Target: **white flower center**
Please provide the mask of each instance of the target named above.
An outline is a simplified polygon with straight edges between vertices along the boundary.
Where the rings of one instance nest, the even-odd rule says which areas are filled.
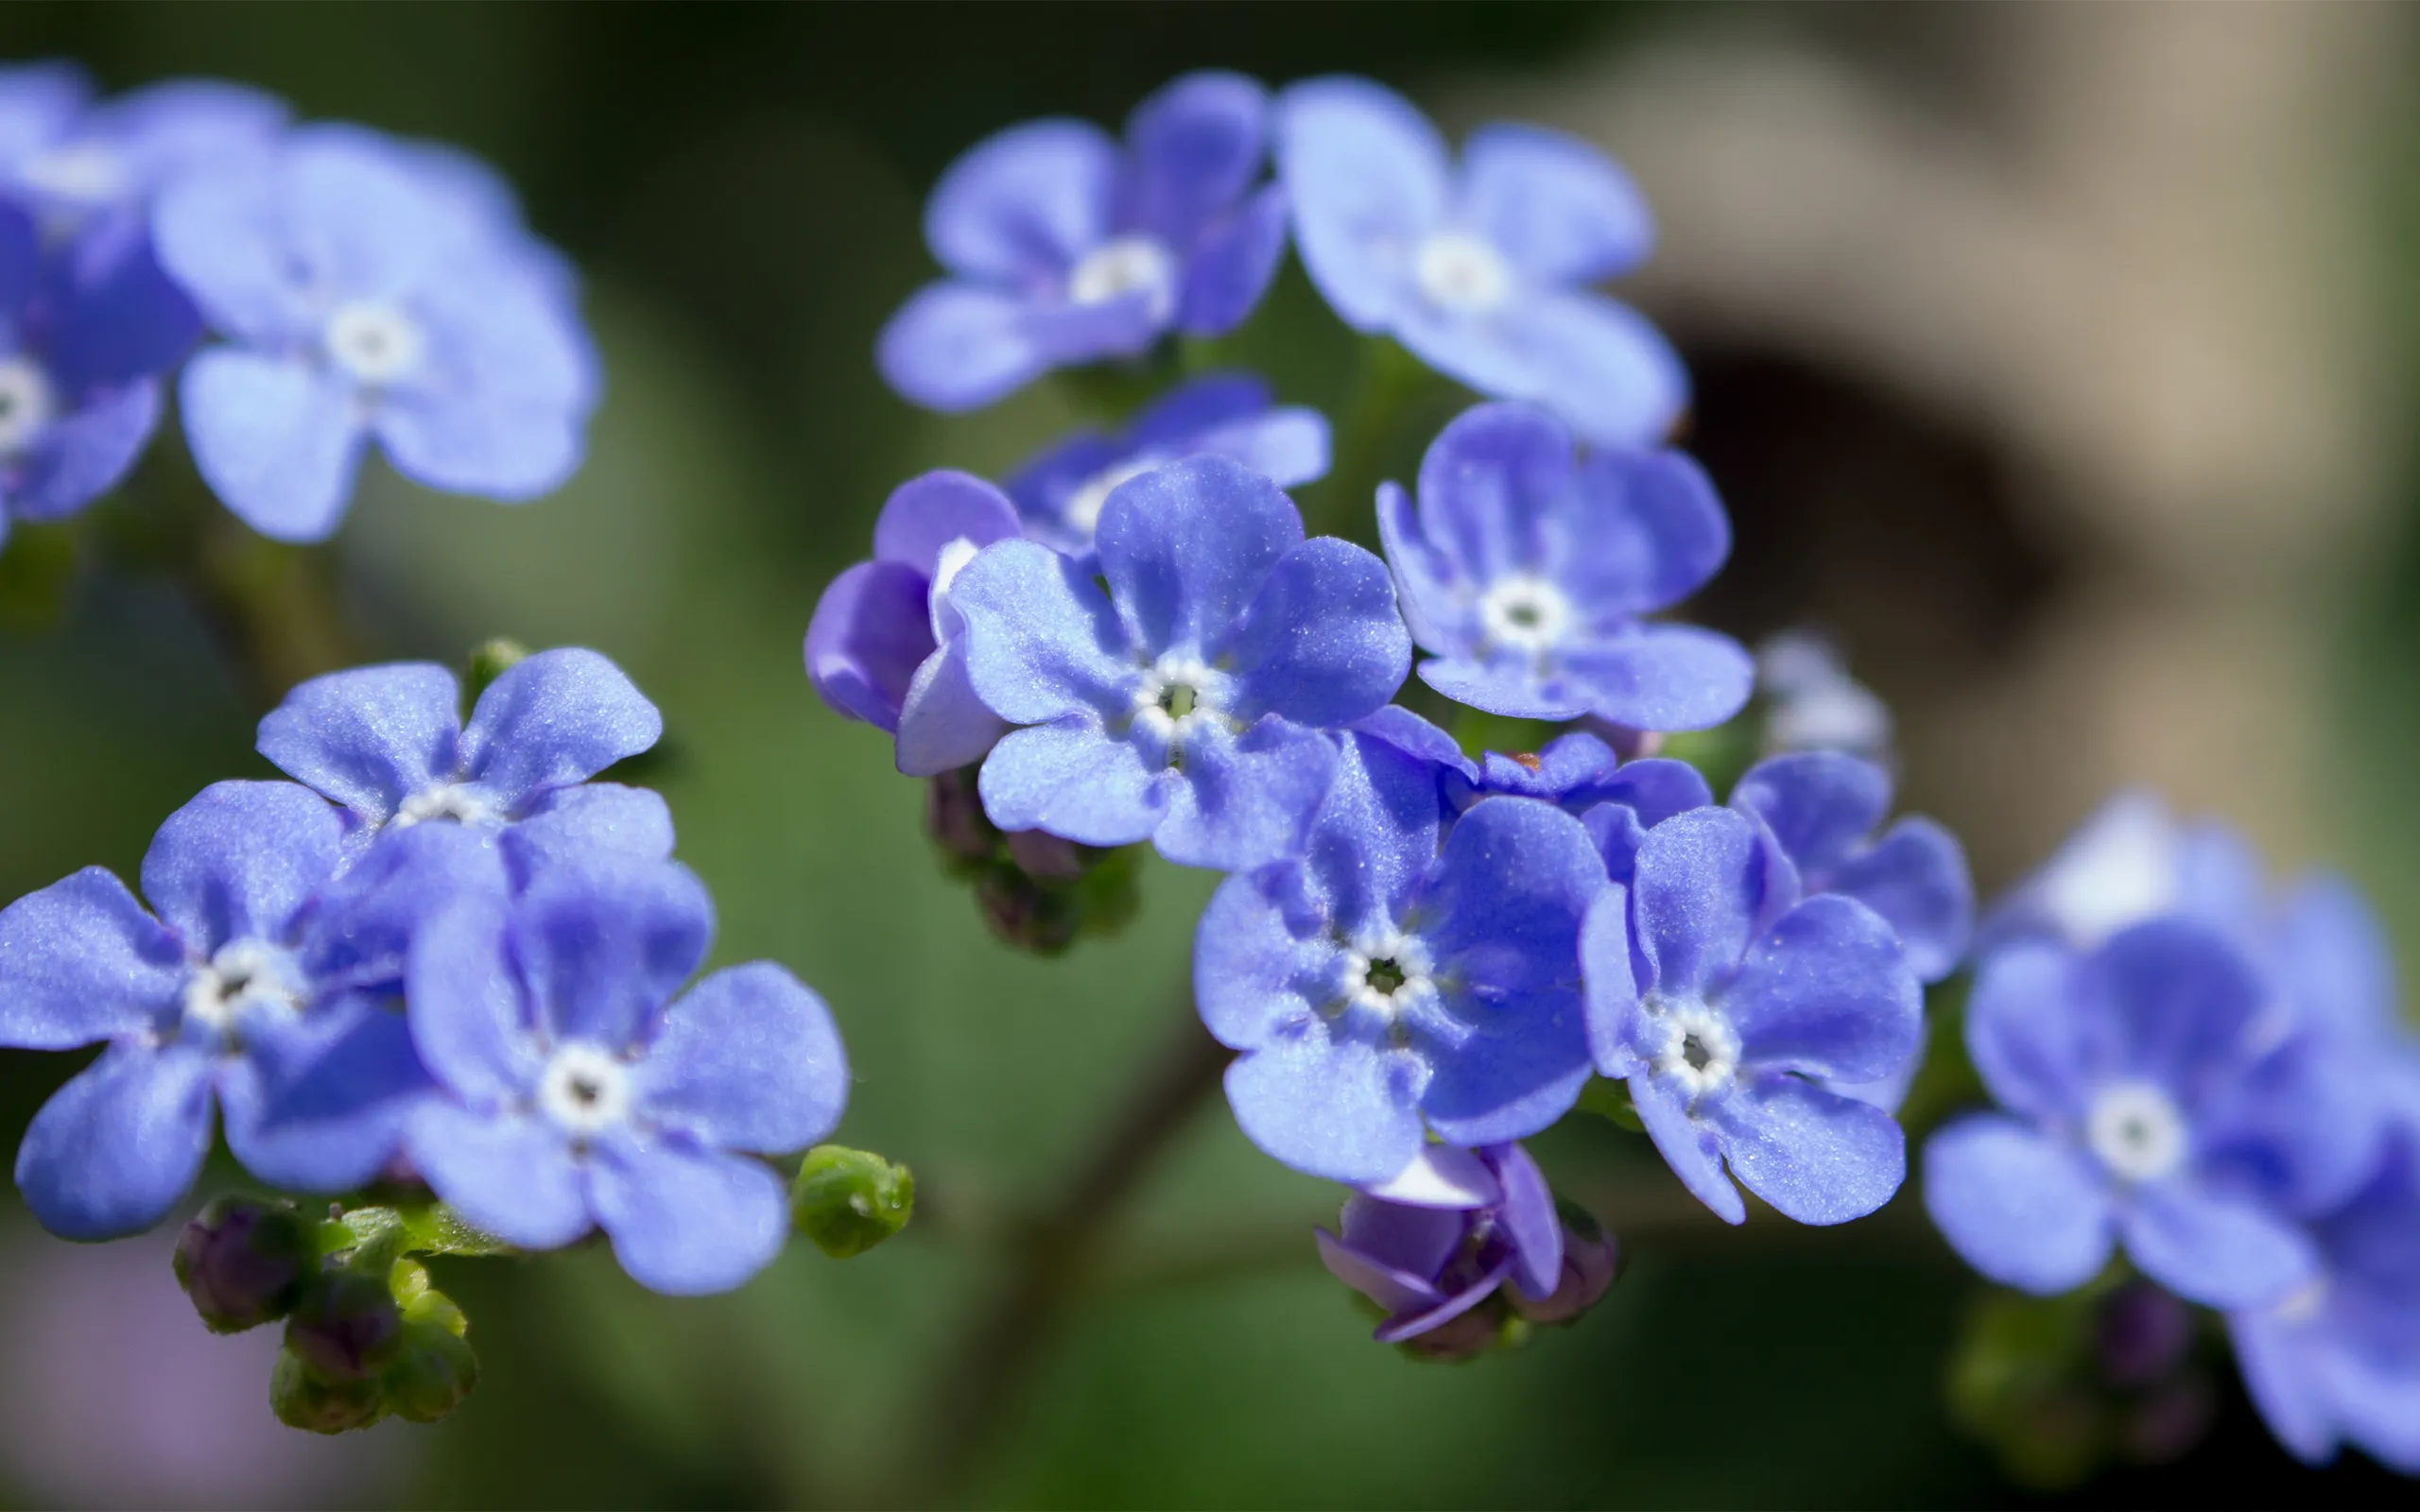
[[[1228,679],[1197,658],[1170,654],[1143,673],[1132,696],[1133,722],[1174,746],[1197,722],[1225,720],[1219,699]]]
[[[353,301],[337,307],[326,319],[321,337],[330,359],[353,378],[365,385],[381,385],[406,375],[419,363],[425,346],[422,330],[407,316],[387,304]]]
[[[99,205],[121,197],[130,185],[127,165],[121,154],[96,142],[71,144],[35,156],[19,168],[20,180],[40,192],[60,198]]]
[[[1117,237],[1087,253],[1069,273],[1066,297],[1077,305],[1099,305],[1137,294],[1148,295],[1150,312],[1155,320],[1167,318],[1174,310],[1177,266],[1173,254],[1156,239],[1142,234]]]
[[[407,797],[397,810],[390,822],[397,830],[428,821],[446,821],[468,825],[482,825],[495,822],[501,817],[483,794],[466,785],[441,782]]]
[[[1166,459],[1157,454],[1143,454],[1105,468],[1082,483],[1069,498],[1063,510],[1063,519],[1070,529],[1089,538],[1097,528],[1099,516],[1111,493],[1125,483],[1163,466]]]
[[[56,393],[43,367],[24,355],[0,358],[0,458],[12,458],[24,454],[45,434],[56,413]]]
[[[630,1067],[617,1057],[593,1044],[573,1042],[557,1049],[540,1075],[537,1095],[538,1109],[574,1139],[589,1139],[625,1121],[634,1103]]]
[[[1675,1081],[1691,1102],[1728,1086],[1737,1074],[1741,1046],[1737,1033],[1721,1014],[1703,1005],[1660,1006],[1651,1001],[1649,1006],[1663,1039],[1651,1056],[1653,1074]]]
[[[1513,281],[1512,271],[1500,254],[1488,242],[1461,232],[1443,232],[1430,236],[1419,247],[1414,259],[1414,274],[1422,295],[1434,306],[1453,314],[1477,315],[1495,309],[1512,294]]]
[[[2179,1168],[2187,1154],[2187,1129],[2182,1115],[2165,1091],[2145,1082],[2122,1082],[2106,1087],[2097,1094],[2086,1117],[2086,1140],[2092,1151],[2112,1174],[2130,1184],[2158,1180]]]
[[[1559,587],[1542,577],[1517,573],[1498,579],[1484,592],[1478,605],[1483,634],[1490,644],[1530,655],[1540,654],[1556,644],[1568,630],[1574,616],[1569,599]]]
[[[1343,1003],[1390,1019],[1434,993],[1433,961],[1424,941],[1395,930],[1385,934],[1357,939],[1342,953],[1339,985]]]
[[[2294,1290],[2274,1305],[2273,1314],[2281,1321],[2297,1325],[2308,1323],[2318,1315],[2326,1302],[2329,1295],[2329,1279],[2323,1273]]]
[[[183,1007],[185,1022],[219,1036],[230,1035],[247,1009],[262,1007],[291,1012],[301,1009],[302,993],[290,954],[275,947],[254,940],[236,940],[219,949],[208,963],[193,969],[184,989]]]

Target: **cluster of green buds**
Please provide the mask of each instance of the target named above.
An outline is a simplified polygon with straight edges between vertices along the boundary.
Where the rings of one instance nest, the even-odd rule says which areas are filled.
[[[478,1365],[465,1338],[467,1322],[459,1307],[430,1285],[427,1270],[414,1254],[500,1254],[505,1246],[460,1225],[441,1208],[364,1207],[315,1220],[285,1202],[222,1195],[187,1225],[175,1249],[174,1271],[206,1327],[225,1334],[282,1321],[285,1341],[271,1374],[271,1404],[279,1418],[293,1427],[328,1435],[369,1426],[389,1416],[427,1423],[450,1415],[475,1384]]]
[[[1103,849],[1080,845],[1038,831],[1005,833],[990,823],[977,789],[977,767],[967,766],[930,779],[925,791],[925,827],[950,873],[970,885],[985,922],[1003,943],[1045,956],[1063,953],[1080,937],[1112,936],[1130,921],[1139,906],[1137,877],[1141,846]]]

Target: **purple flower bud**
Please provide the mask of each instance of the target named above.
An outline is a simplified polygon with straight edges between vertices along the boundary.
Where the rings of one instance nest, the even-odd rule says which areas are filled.
[[[294,1428],[328,1435],[372,1425],[384,1413],[384,1392],[375,1378],[332,1381],[322,1378],[290,1348],[280,1352],[271,1373],[270,1393],[272,1410],[280,1420]]]
[[[290,1207],[237,1197],[220,1197],[185,1227],[177,1243],[172,1263],[177,1277],[204,1323],[213,1332],[234,1333],[283,1317],[295,1306],[311,1256],[309,1235],[302,1219]]]
[[[2154,1283],[2138,1280],[2126,1283],[2101,1301],[2094,1320],[2094,1349],[2102,1374],[2113,1384],[2131,1387],[2151,1385],[2169,1374],[2185,1360],[2193,1340],[2194,1321],[2188,1306]]]
[[[329,1382],[355,1382],[377,1373],[396,1353],[402,1334],[402,1315],[386,1279],[350,1270],[337,1270],[319,1277],[307,1285],[286,1322],[285,1349],[318,1377]]]
[[[996,937],[1016,948],[1043,954],[1052,954],[1066,949],[1076,937],[1080,920],[1080,910],[1070,893],[1034,881],[1020,871],[1003,868],[987,870],[977,883],[977,900],[984,919]]]
[[[993,859],[998,846],[999,833],[985,816],[976,783],[977,768],[970,766],[946,771],[928,780],[925,802],[925,823],[927,833],[945,853],[955,859],[977,863]]]
[[[1080,880],[1086,866],[1081,849],[1072,842],[1038,830],[1011,832],[1005,837],[1010,856],[1020,869],[1034,880],[1047,884],[1068,884]]]
[[[1551,1296],[1532,1302],[1516,1289],[1511,1294],[1520,1314],[1534,1323],[1565,1323],[1574,1321],[1606,1295],[1621,1268],[1622,1256],[1616,1241],[1588,1212],[1568,1204],[1560,1205],[1564,1235],[1561,1279]]]

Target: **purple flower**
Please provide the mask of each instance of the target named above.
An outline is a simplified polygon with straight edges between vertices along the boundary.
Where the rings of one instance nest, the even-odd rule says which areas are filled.
[[[1322,1262],[1334,1276],[1389,1311],[1374,1336],[1382,1344],[1421,1340],[1432,1353],[1475,1353],[1494,1344],[1500,1325],[1480,1307],[1506,1287],[1513,1309],[1537,1322],[1562,1322],[1576,1317],[1600,1297],[1612,1282],[1616,1251],[1609,1238],[1567,1231],[1546,1180],[1528,1153],[1515,1143],[1471,1151],[1449,1145],[1426,1145],[1407,1169],[1390,1181],[1357,1193],[1344,1205],[1337,1233],[1314,1232]]]
[[[1227,879],[1201,916],[1195,945],[1195,994],[1204,1023],[1220,1041],[1243,1053],[1226,1072],[1227,1093],[1244,1132],[1272,1157],[1307,1173],[1354,1183],[1388,1179],[1417,1155],[1429,1129],[1457,1145],[1499,1143],[1541,1131],[1571,1108],[1590,1071],[1580,993],[1579,926],[1592,898],[1607,885],[1601,862],[1581,823],[1547,803],[1508,797],[1483,799],[1447,827],[1435,765],[1382,738],[1357,733],[1340,738],[1337,775],[1299,856]]]
[[[1995,1280],[2044,1295],[2071,1289],[2100,1272],[2119,1238],[2138,1269],[2186,1297],[2222,1308],[2265,1306],[2308,1279],[2315,1260],[2308,1241],[2281,1215],[2273,1193],[2336,1185],[2347,1153],[2366,1160],[2375,1121],[2332,1096],[2329,1062],[2294,1054],[2262,1027],[2270,994],[2249,962],[2206,925],[2166,917],[2122,930],[2087,956],[2047,942],[2009,946],[1984,960],[1967,1006],[1967,1043],[1974,1064],[2003,1111],[1967,1116],[1933,1135],[1926,1153],[1926,1199],[1937,1225],[1967,1262]]]
[[[381,832],[441,819],[481,830],[520,825],[532,853],[594,845],[661,859],[674,844],[669,816],[660,797],[645,789],[587,782],[595,773],[654,746],[664,728],[658,711],[608,659],[585,648],[561,648],[533,654],[506,670],[481,695],[465,725],[454,674],[436,663],[397,663],[333,673],[300,684],[259,725],[258,750],[283,771],[349,810],[357,822],[356,850]]]
[[[1942,825],[1922,816],[1903,818],[1877,837],[1874,833],[1890,811],[1893,784],[1888,771],[1870,761],[1834,751],[1806,751],[1768,758],[1746,772],[1733,789],[1729,806],[1754,818],[1795,872],[1804,894],[1836,893],[1863,902],[1893,927],[1910,968],[1922,983],[1936,982],[1954,971],[1964,954],[1973,926],[1974,900],[1962,846]]]
[[[1335,769],[1334,747],[1319,730],[1348,725],[1384,706],[1406,674],[1410,651],[1384,565],[1361,548],[1330,537],[1305,541],[1299,512],[1275,485],[1224,457],[1197,455],[1130,481],[1114,490],[1100,517],[1098,556],[1106,595],[1086,568],[1035,542],[1011,540],[987,548],[957,576],[949,597],[965,621],[968,675],[983,704],[1017,729],[986,757],[978,784],[989,817],[1003,831],[1039,829],[1085,845],[1116,846],[1148,838],[1177,863],[1235,869],[1274,861],[1295,848]]]
[[[1381,487],[1378,503],[1383,543],[1415,642],[1435,656],[1418,669],[1423,679],[1456,701],[1512,717],[1563,720],[1588,714],[1638,730],[1699,729],[1720,723],[1742,708],[1753,683],[1753,662],[1729,638],[1691,627],[1645,623],[1642,616],[1678,602],[1708,580],[1729,554],[1731,530],[1720,505],[1702,472],[1678,452],[1576,452],[1564,423],[1526,405],[1487,404],[1466,411],[1437,436],[1422,463],[1417,507],[1392,483]]]
[[[0,1044],[53,1051],[103,1042],[109,1048],[37,1112],[17,1155],[16,1178],[28,1206],[51,1231],[78,1240],[107,1238],[145,1228],[166,1214],[190,1185],[209,1147],[215,1105],[223,1104],[229,1146],[252,1174],[278,1185],[335,1191],[366,1181],[392,1149],[391,1094],[420,1079],[400,1019],[372,997],[401,980],[404,953],[421,919],[439,904],[482,897],[492,872],[484,849],[441,833],[388,849],[338,880],[344,828],[340,814],[305,788],[284,782],[218,782],[164,822],[142,864],[141,881],[156,918],[110,872],[91,868],[0,910]],[[284,1095],[301,1065],[334,1058],[346,1091],[337,1103]]]
[[[1583,938],[1589,1036],[1598,1071],[1624,1080],[1645,1127],[1684,1185],[1730,1223],[1744,1221],[1745,1206],[1722,1169],[1785,1215],[1808,1224],[1841,1223],[1874,1211],[1893,1196],[1904,1177],[1904,1136],[1888,1113],[1838,1090],[1891,1075],[1918,1051],[1922,993],[1890,925],[1864,904],[1836,894],[1800,900],[1795,878],[1762,841],[1754,822],[1728,809],[1700,808],[1655,826],[1638,850],[1633,886],[1613,885],[1591,908]]]
[[[1129,120],[1123,147],[1090,123],[1055,117],[1005,129],[970,149],[946,171],[925,208],[925,241],[951,277],[925,287],[895,314],[879,337],[876,359],[885,378],[903,396],[928,408],[957,412],[991,404],[1050,369],[1140,353],[1171,329],[1196,337],[1218,335],[1239,324],[1265,292],[1283,249],[1284,211],[1280,191],[1261,182],[1268,103],[1262,86],[1238,75],[1202,71],[1182,77],[1142,103]]]
[[[783,1181],[751,1155],[802,1150],[836,1126],[847,1093],[848,1070],[837,1031],[822,1002],[781,967],[763,961],[715,972],[673,1001],[706,954],[714,919],[703,887],[677,864],[598,853],[546,868],[508,910],[466,907],[436,919],[414,942],[407,977],[412,1040],[449,1097],[426,1101],[413,1112],[406,1143],[410,1160],[439,1195],[474,1224],[525,1248],[557,1248],[601,1226],[626,1272],[651,1289],[683,1295],[738,1286],[778,1254],[789,1226]]]
[[[1580,818],[1604,857],[1610,879],[1627,885],[1633,878],[1635,854],[1649,829],[1674,815],[1712,803],[1711,794],[1701,773],[1685,762],[1649,757],[1623,764],[1606,742],[1592,733],[1577,732],[1561,736],[1531,756],[1508,756],[1489,751],[1476,766],[1475,776],[1449,769],[1442,779],[1448,805],[1459,812],[1483,797],[1499,794],[1533,798],[1550,802]]]
[[[357,129],[321,126],[291,131],[274,152],[191,174],[166,188],[153,213],[160,259],[230,343],[204,350],[186,369],[179,389],[190,442],[202,476],[235,514],[267,536],[301,542],[326,539],[342,520],[364,448],[372,438],[399,472],[431,488],[519,503],[552,490],[578,468],[597,386],[594,361],[552,256],[500,215],[492,193],[424,149]]]
[[[1019,537],[1016,507],[993,485],[964,472],[937,470],[904,484],[888,498],[874,530],[874,558],[846,569],[825,589],[813,615],[804,646],[807,672],[818,693],[833,710],[894,734],[897,768],[908,776],[933,776],[983,759],[1008,727],[980,702],[968,680],[962,620],[948,597],[958,574],[984,545]]]
[[[2420,1474],[2420,1126],[2407,1121],[2391,1141],[2389,1152],[2367,1185],[2345,1206],[2310,1226],[2308,1233],[2319,1258],[2316,1277],[2278,1301],[2232,1313],[2227,1323],[2247,1389],[2274,1435],[2296,1456],[2314,1465],[2332,1459],[2341,1442],[2354,1443],[2404,1474]]]
[[[1285,489],[1315,481],[1327,472],[1330,455],[1329,425],[1317,411],[1301,407],[1273,408],[1270,387],[1255,377],[1231,374],[1198,378],[1146,407],[1120,434],[1081,431],[1029,460],[1007,484],[1028,535],[1074,557],[1089,555],[1101,508],[1116,485],[1179,457],[1205,454],[1229,456]]]
[[[1292,86],[1278,101],[1274,148],[1304,264],[1331,306],[1355,330],[1390,333],[1426,363],[1485,395],[1540,403],[1595,444],[1649,445],[1667,436],[1687,402],[1687,377],[1678,356],[1650,322],[1588,286],[1641,264],[1653,240],[1649,212],[1629,177],[1592,145],[1540,128],[1502,123],[1469,137],[1458,174],[1435,128],[1407,100],[1365,79],[1333,77]]]

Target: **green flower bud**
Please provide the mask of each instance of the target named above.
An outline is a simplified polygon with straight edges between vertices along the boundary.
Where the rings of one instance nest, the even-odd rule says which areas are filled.
[[[270,1394],[272,1409],[281,1421],[297,1429],[328,1435],[372,1426],[385,1412],[385,1395],[378,1382],[368,1379],[330,1381],[319,1376],[291,1348],[281,1350],[271,1370]]]
[[[440,1420],[457,1408],[477,1383],[477,1359],[460,1332],[461,1313],[439,1294],[431,1293],[449,1318],[406,1322],[399,1356],[381,1377],[387,1409],[408,1420],[423,1423]]]
[[[240,1332],[285,1316],[297,1304],[306,1273],[315,1262],[309,1227],[290,1205],[224,1195],[213,1201],[181,1234],[173,1257],[174,1273],[207,1328],[221,1334]]]
[[[387,1277],[341,1267],[310,1278],[286,1322],[285,1347],[323,1381],[358,1381],[376,1374],[392,1360],[401,1343],[403,1318]]]
[[[908,1224],[914,1209],[914,1178],[908,1167],[890,1163],[875,1154],[828,1144],[816,1147],[806,1155],[792,1187],[793,1227],[831,1258],[843,1259],[858,1255],[891,1237]]]
[[[499,676],[530,654],[527,647],[510,639],[499,637],[487,642],[474,651],[469,662],[466,696],[473,704]]]

